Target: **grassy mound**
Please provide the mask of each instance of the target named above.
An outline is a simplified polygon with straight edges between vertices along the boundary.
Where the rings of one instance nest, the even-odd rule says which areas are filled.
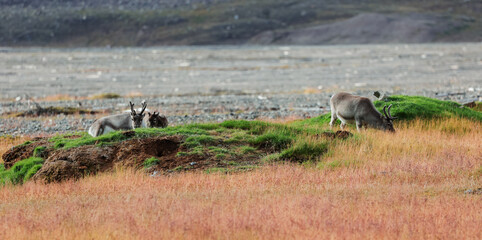
[[[219,163],[215,169],[206,169],[206,172],[230,172],[234,169],[242,170],[251,169],[261,163],[280,160],[298,162],[309,162],[317,160],[344,139],[327,130],[331,114],[327,114],[318,117],[284,124],[259,121],[229,120],[222,123],[192,124],[162,128],[142,128],[131,131],[119,131],[93,138],[86,133],[79,133],[54,136],[48,140],[48,145],[37,147],[31,157],[17,163],[7,171],[2,164],[0,168],[0,182],[22,183],[30,178],[41,167],[43,162],[42,158],[47,159],[49,152],[62,151],[87,145],[102,147],[133,139],[142,139],[167,136],[181,136],[183,140],[181,145],[182,149],[175,153],[175,157],[185,160],[190,163],[187,159],[206,159]],[[375,105],[380,110],[386,105],[393,104],[392,115],[398,117],[400,121],[407,121],[415,119],[437,119],[452,118],[467,119],[471,121],[482,121],[482,113],[462,106],[457,103],[413,96],[393,96],[383,101],[376,101]],[[159,164],[158,156],[153,155],[146,158],[141,167],[148,169],[155,167]],[[178,171],[191,169],[189,165],[174,165],[170,171]],[[355,135],[350,141],[360,141],[359,135]]]
[[[440,118],[444,118],[457,117],[482,122],[482,112],[477,111],[477,107],[473,109],[464,106],[458,103],[450,101],[445,101],[419,96],[414,96],[394,95],[382,101],[375,101],[374,104],[379,111],[383,113],[383,107],[392,104],[391,115],[398,118],[396,121],[407,121],[417,119],[423,119],[428,120]],[[329,113],[315,118],[310,119],[300,122],[301,125],[311,124],[316,122],[321,123],[329,123],[331,116]]]
[[[315,159],[327,152],[329,145],[338,142],[332,138],[319,137],[315,135],[327,131],[325,126],[313,124],[309,127],[298,126],[289,124],[282,124],[257,121],[230,120],[222,123],[192,124],[162,128],[142,128],[131,131],[121,131],[113,132],[97,137],[92,137],[86,133],[65,134],[52,137],[46,141],[47,145],[38,147],[34,150],[32,155],[48,159],[47,155],[60,151],[66,151],[73,152],[87,145],[101,148],[137,139],[148,139],[169,136],[181,136],[182,140],[180,147],[173,159],[174,163],[167,171],[183,171],[193,169],[199,169],[199,163],[207,167],[201,167],[207,172],[228,172],[249,170],[264,162],[281,160],[301,162]],[[14,179],[1,182],[21,183],[33,175],[41,166],[38,161],[22,170],[15,166],[7,170],[1,170],[10,173],[1,175],[2,179]],[[148,155],[139,167],[144,168],[148,171],[165,170],[165,166],[160,166],[159,155]],[[21,172],[21,177],[11,177],[12,172]],[[20,164],[32,161],[32,159],[27,159],[16,163]],[[32,173],[28,172],[32,168]]]
[[[481,112],[465,107],[458,103],[450,101],[445,101],[419,96],[408,96],[398,95],[396,96],[392,96],[383,101],[377,101],[373,104],[382,112],[383,106],[392,104],[391,114],[395,117],[396,116],[400,120],[412,120],[416,118],[425,119],[442,118],[457,117],[469,119],[471,120],[482,121],[482,112]]]

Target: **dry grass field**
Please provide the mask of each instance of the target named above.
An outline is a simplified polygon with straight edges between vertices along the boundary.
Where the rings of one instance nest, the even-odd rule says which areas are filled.
[[[125,169],[73,181],[50,184],[28,182],[24,185],[0,187],[0,239],[369,239],[482,239],[482,196],[479,189],[475,194],[467,193],[469,189],[476,190],[482,187],[482,123],[456,118],[439,120],[417,120],[397,124],[397,134],[368,130],[336,144],[317,161],[301,164],[278,163],[265,165],[252,171],[226,174],[207,174],[203,172],[189,172],[150,177],[144,173]],[[2,139],[0,153],[26,139]]]

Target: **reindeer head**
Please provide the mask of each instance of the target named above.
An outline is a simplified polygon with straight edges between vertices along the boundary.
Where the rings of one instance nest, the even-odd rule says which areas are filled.
[[[149,117],[147,125],[150,127],[167,127],[167,119],[165,116],[161,116],[160,117],[159,112],[154,112],[152,115],[149,111],[148,114]]]
[[[387,111],[387,106],[384,106],[383,110],[384,114],[383,121],[383,125],[380,127],[384,130],[387,130],[391,132],[395,132],[395,130],[393,126],[393,120],[398,118],[394,117],[392,117],[390,111],[390,110],[392,106],[393,105],[389,105],[388,108],[388,114]]]
[[[148,117],[149,115],[148,122],[148,126],[151,127],[157,127],[159,125],[159,121],[158,116],[159,116],[159,112],[154,112],[152,115],[149,111],[148,113]]]
[[[142,123],[143,120],[145,116],[144,111],[146,109],[147,105],[144,101],[142,104],[142,109],[140,113],[136,113],[135,109],[134,108],[134,104],[130,102],[129,101],[131,108],[131,119],[133,123],[134,128],[138,128],[141,127]]]

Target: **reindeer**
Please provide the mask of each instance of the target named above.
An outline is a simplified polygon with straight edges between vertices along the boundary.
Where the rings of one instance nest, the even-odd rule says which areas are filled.
[[[330,128],[332,128],[335,120],[339,118],[341,122],[340,128],[343,130],[343,128],[346,124],[355,122],[358,132],[362,126],[368,126],[374,128],[392,132],[395,132],[392,121],[397,118],[391,116],[390,111],[392,105],[388,106],[388,114],[385,105],[383,109],[384,115],[379,112],[368,98],[354,95],[344,92],[339,92],[330,98],[331,115]]]
[[[144,112],[147,106],[145,102],[142,103],[142,110],[138,114],[134,109],[134,103],[129,102],[131,109],[131,113],[125,113],[103,117],[95,121],[89,129],[88,132],[91,136],[96,137],[107,133],[112,131],[123,130],[129,130],[142,127],[147,127],[147,118],[145,121],[145,114]]]
[[[159,112],[154,112],[152,115],[149,111],[148,113],[148,117],[149,116],[147,124],[148,127],[155,128],[153,127],[160,128],[164,128],[168,126],[168,122],[167,118],[163,115],[159,115]]]

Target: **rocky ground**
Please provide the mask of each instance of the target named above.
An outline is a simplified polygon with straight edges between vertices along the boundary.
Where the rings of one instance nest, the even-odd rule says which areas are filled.
[[[478,43],[466,44],[386,45],[356,45],[321,47],[197,47],[162,48],[66,49],[34,48],[29,49],[1,48],[0,62],[6,63],[0,71],[0,115],[0,135],[42,135],[86,130],[96,118],[128,109],[128,102],[132,101],[138,104],[145,99],[151,111],[159,111],[167,116],[171,125],[195,122],[219,122],[229,119],[291,119],[312,117],[329,111],[329,98],[333,92],[348,91],[370,97],[375,89],[386,94],[419,95],[462,102],[480,100],[482,89],[482,45]],[[12,117],[8,113],[25,111],[36,107],[34,101],[43,106],[77,107],[98,111],[97,115],[61,115],[35,118],[31,117]],[[122,97],[114,99],[92,99],[93,94],[116,93]],[[69,99],[64,101],[50,101],[52,96]]]

